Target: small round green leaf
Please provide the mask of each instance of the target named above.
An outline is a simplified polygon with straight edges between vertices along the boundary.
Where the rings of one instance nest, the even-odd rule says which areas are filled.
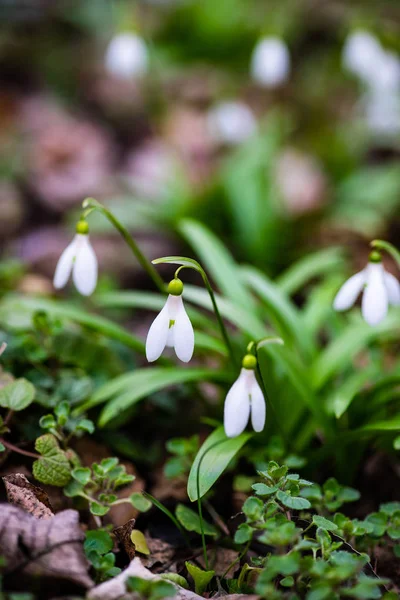
[[[25,409],[33,402],[35,395],[35,389],[32,383],[24,378],[20,378],[2,388],[0,391],[0,406],[14,411],[20,411]]]

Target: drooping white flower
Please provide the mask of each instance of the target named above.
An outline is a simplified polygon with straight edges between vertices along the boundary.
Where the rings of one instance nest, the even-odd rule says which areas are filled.
[[[105,56],[105,67],[110,74],[122,79],[130,79],[143,76],[146,72],[148,67],[148,52],[147,47],[142,38],[135,34],[126,32],[116,35],[109,44]]]
[[[193,328],[184,306],[182,297],[183,285],[180,279],[174,279],[168,286],[169,295],[163,308],[153,322],[149,330],[146,341],[146,356],[148,361],[152,362],[158,359],[166,347],[173,347],[178,358],[184,362],[189,362],[192,357],[194,349],[194,333]]]
[[[366,268],[349,278],[340,289],[334,300],[333,306],[336,311],[343,311],[349,309],[355,302],[359,294],[363,289],[362,306],[362,315],[365,321],[372,326],[376,325],[384,319],[387,313],[389,305],[400,305],[400,283],[395,277],[384,269],[379,252],[372,252],[370,256],[370,260]]]
[[[343,66],[349,71],[367,83],[371,82],[375,76],[382,58],[383,50],[378,39],[374,37],[371,33],[361,30],[357,30],[348,36],[345,43],[342,56]]]
[[[225,400],[224,411],[224,426],[225,432],[228,437],[235,437],[241,434],[246,427],[250,416],[253,429],[257,432],[262,431],[265,424],[266,408],[263,393],[257,381],[255,374],[256,358],[251,355],[246,355],[243,360],[242,367],[239,376],[230,389]]]
[[[234,101],[222,102],[211,108],[208,113],[207,118],[207,125],[211,136],[217,142],[232,145],[241,143],[254,134],[257,126],[255,116],[249,107],[245,103]]]
[[[59,289],[64,287],[68,281],[72,271],[72,277],[76,288],[82,295],[87,296],[91,295],[96,287],[97,281],[98,268],[97,259],[89,240],[88,229],[88,224],[84,221],[80,221],[77,226],[77,233],[72,241],[63,252],[57,264],[53,282],[55,288]]]
[[[379,135],[397,135],[400,131],[400,58],[392,52],[382,51],[382,55],[364,97],[366,120],[370,130]]]
[[[290,67],[290,57],[288,48],[284,41],[277,37],[265,37],[259,41],[253,51],[250,70],[253,78],[256,82],[263,86],[272,88],[280,85],[286,81],[289,75]]]

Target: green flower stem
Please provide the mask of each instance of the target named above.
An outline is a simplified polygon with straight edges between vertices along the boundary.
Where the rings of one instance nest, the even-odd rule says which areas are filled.
[[[399,268],[400,268],[400,253],[398,249],[390,243],[382,240],[377,239],[372,241],[371,240],[370,246],[379,250],[384,250],[393,257],[393,258],[396,262]]]
[[[254,350],[257,361],[257,366],[256,368],[259,379],[264,397],[272,411],[274,418],[280,433],[282,437],[286,444],[288,443],[287,435],[278,418],[275,408],[268,395],[263,377],[260,367],[258,353],[258,343]]]
[[[112,213],[96,200],[92,198],[86,198],[83,203],[83,207],[84,211],[83,216],[85,218],[94,210],[101,212],[119,232],[131,250],[137,260],[152,280],[156,286],[161,292],[165,293],[165,285],[162,279],[152,264],[144,255],[141,251],[133,238],[128,231]]]
[[[207,291],[210,297],[215,315],[223,338],[225,344],[228,351],[233,368],[237,367],[236,366],[236,360],[231,343],[224,324],[223,320],[219,311],[215,296],[210,283],[207,275],[205,271],[198,262],[198,267],[196,268],[189,266],[183,265],[178,268],[175,273],[175,278],[177,278],[180,271],[185,268],[191,268],[199,272],[202,278]]]
[[[226,442],[226,439],[224,439],[216,442],[209,447],[202,455],[199,460],[196,476],[197,501],[200,524],[203,552],[205,565],[207,570],[209,570],[209,564],[203,524],[202,508],[202,504],[200,494],[200,472],[201,464],[204,458],[210,450],[214,448],[220,444]]]
[[[226,578],[226,577],[230,570],[234,567],[236,563],[240,562],[240,561],[247,552],[250,546],[251,542],[251,541],[252,540],[248,541],[241,553],[238,555],[236,559],[234,559],[225,571],[221,577],[222,579]]]
[[[186,534],[186,533],[182,526],[173,514],[159,501],[153,496],[147,492],[142,492],[143,496],[147,498],[160,510],[172,521],[181,533],[186,543],[189,548],[191,547],[190,541]]]

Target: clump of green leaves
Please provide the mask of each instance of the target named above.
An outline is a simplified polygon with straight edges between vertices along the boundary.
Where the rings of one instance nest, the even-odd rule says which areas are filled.
[[[111,534],[105,529],[99,529],[97,530],[91,530],[86,532],[84,546],[84,550],[87,558],[96,572],[96,578],[98,582],[100,582],[118,575],[121,571],[121,569],[115,566],[115,555],[112,551],[114,543]]]
[[[372,568],[370,558],[364,550],[373,548],[373,540],[383,542],[384,536],[389,537],[389,542],[400,539],[400,503],[391,503],[380,506],[380,512],[367,516],[363,522],[334,512],[344,504],[359,499],[358,491],[340,485],[335,479],[330,479],[321,487],[301,478],[298,474],[289,473],[288,467],[271,461],[266,470],[258,472],[263,481],[253,484],[255,495],[248,498],[243,507],[245,522],[238,526],[235,536],[235,542],[244,546],[244,554],[252,542],[265,544],[266,553],[253,560],[251,565],[245,564],[238,579],[234,583],[237,592],[249,590],[252,575],[258,575],[255,591],[262,597],[271,600],[280,600],[304,598],[308,600],[338,600],[345,597],[365,599],[382,598],[387,581],[378,577]]]
[[[165,598],[171,598],[176,595],[177,591],[174,585],[164,580],[149,580],[134,576],[128,578],[126,584],[128,591],[135,592],[141,600],[162,600]]]
[[[68,401],[61,401],[54,409],[53,413],[45,415],[40,419],[39,424],[41,428],[53,434],[60,441],[67,445],[73,436],[80,437],[85,433],[92,434],[95,429],[94,423],[90,419],[79,417],[75,417],[71,415],[71,407]]]
[[[71,472],[72,479],[64,489],[64,493],[69,497],[81,497],[86,499],[89,503],[89,509],[92,514],[98,517],[104,516],[110,509],[112,505],[128,502],[132,504],[139,510],[143,511],[148,510],[151,506],[151,502],[145,498],[139,493],[134,493],[128,498],[123,498],[119,499],[116,493],[118,489],[134,481],[135,476],[127,473],[124,465],[119,464],[119,459],[114,457],[104,459],[99,463],[93,463],[91,468],[79,466],[74,468]]]

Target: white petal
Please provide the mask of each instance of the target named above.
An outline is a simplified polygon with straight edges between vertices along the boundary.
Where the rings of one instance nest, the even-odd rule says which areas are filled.
[[[387,290],[389,303],[392,305],[400,305],[400,284],[398,280],[391,273],[385,272],[384,275],[384,281]]]
[[[75,236],[71,243],[66,248],[61,255],[56,268],[54,277],[53,284],[56,289],[59,289],[65,286],[70,276],[74,261],[77,249],[77,237]]]
[[[247,425],[250,413],[250,399],[246,373],[246,369],[242,369],[238,378],[232,386],[229,391],[226,398],[224,408],[224,424],[225,432],[228,437],[234,437],[239,435],[243,432]]]
[[[362,304],[362,313],[363,317],[368,324],[372,326],[376,325],[383,320],[387,313],[388,307],[388,293],[383,279],[384,272],[382,263],[369,263],[367,270],[367,284],[363,295]]]
[[[266,406],[264,396],[262,391],[257,381],[255,380],[251,388],[251,420],[254,431],[260,432],[264,429],[266,414]]]
[[[169,327],[167,339],[166,343],[166,347],[174,348],[174,326],[171,327]]]
[[[97,259],[89,240],[89,235],[77,234],[77,251],[72,275],[74,283],[78,291],[83,295],[88,296],[92,294],[97,284],[97,274],[98,270]]]
[[[362,289],[366,281],[366,271],[362,270],[351,277],[343,284],[336,296],[333,303],[333,308],[338,311],[343,311],[349,309],[353,305]]]
[[[149,330],[146,340],[146,357],[149,362],[152,362],[158,359],[161,355],[166,345],[169,332],[170,315],[169,306],[169,296],[163,308],[153,322]]]
[[[175,323],[173,327],[174,342],[174,346],[177,357],[184,362],[189,362],[192,357],[194,349],[194,333],[192,325],[183,304],[182,296],[178,296],[175,298],[179,299],[179,304],[178,311],[175,318]]]

